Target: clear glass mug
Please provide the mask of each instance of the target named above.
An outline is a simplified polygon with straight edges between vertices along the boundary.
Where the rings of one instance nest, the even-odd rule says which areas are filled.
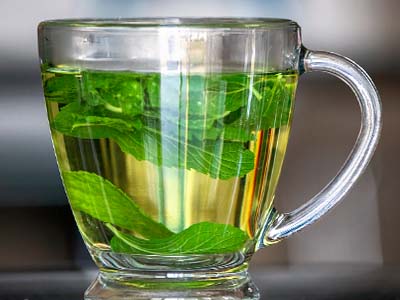
[[[278,19],[166,19],[66,20],[45,21],[39,25],[39,49],[42,66],[43,87],[55,152],[66,192],[81,234],[93,259],[100,269],[99,276],[85,294],[86,299],[175,298],[258,298],[259,294],[246,271],[252,253],[294,233],[317,220],[342,199],[365,169],[376,147],[381,127],[381,109],[379,97],[372,81],[360,67],[348,59],[335,54],[308,50],[301,45],[300,27],[294,21]],[[327,72],[343,80],[355,93],[361,109],[361,129],[353,149],[340,171],[321,192],[293,212],[279,214],[272,205],[288,141],[298,75],[309,71]]]

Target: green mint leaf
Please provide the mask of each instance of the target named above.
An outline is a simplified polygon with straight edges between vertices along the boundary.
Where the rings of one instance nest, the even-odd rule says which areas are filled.
[[[210,128],[202,129],[204,128],[194,129],[188,131],[189,137],[191,139],[200,140],[198,141],[205,140],[214,140],[221,139],[221,134],[222,136],[223,128],[213,126]],[[229,141],[228,139],[225,140]]]
[[[83,171],[64,171],[62,174],[63,181],[71,205],[73,209],[83,212],[97,219],[106,223],[110,223],[124,229],[130,230],[146,238],[163,238],[168,237],[174,234],[162,224],[156,222],[146,215],[134,201],[120,189],[104,178],[96,174]]]
[[[260,101],[254,105],[253,109],[261,111],[261,129],[273,128],[277,128],[281,126],[286,125],[289,123],[292,104],[291,100],[293,96],[294,90],[294,85],[292,84],[290,85],[286,84],[286,81],[281,74],[276,74],[274,80],[268,81],[269,85],[264,86],[263,93],[264,94],[263,99],[266,99],[266,101]]]
[[[176,120],[178,115],[183,122],[186,116],[190,116],[187,120],[194,119],[207,119],[212,121],[222,117],[227,114],[224,102],[224,90],[220,90],[216,93],[208,93],[207,86],[209,79],[203,76],[196,75],[186,76],[178,76],[153,74],[148,79],[146,85],[146,93],[148,96],[148,106],[151,110],[162,111],[162,117]]]
[[[215,121],[215,119],[206,117],[201,118],[197,116],[187,116],[185,115],[178,118],[176,113],[166,110],[161,111],[157,110],[148,110],[142,113],[142,120],[145,125],[150,124],[156,125],[159,128],[168,129],[183,133],[187,131],[196,130],[203,129],[201,130],[206,130],[211,128]]]
[[[256,140],[256,137],[253,131],[247,129],[239,128],[234,128],[229,126],[225,126],[223,130],[222,138],[225,140],[235,141],[242,142],[252,141]]]
[[[159,108],[160,106],[160,78],[160,74],[151,74],[145,82],[145,94],[148,96],[145,98],[145,102],[146,106],[153,108]]]
[[[148,254],[171,255],[194,254],[212,254],[234,252],[242,249],[249,238],[245,232],[235,227],[230,225],[206,222],[202,222],[193,225],[179,233],[166,238],[145,240],[133,236],[122,232],[118,230],[113,226],[109,224],[106,226],[115,234],[110,243],[113,251],[132,254]]]
[[[144,109],[144,93],[141,81],[137,74],[125,72],[119,72],[117,77],[115,73],[106,72],[82,71],[83,97],[88,104],[93,106],[102,105],[107,109],[112,112],[130,116],[135,116],[141,114]]]
[[[111,137],[116,134],[129,131],[135,128],[141,128],[141,123],[138,119],[134,120],[121,119],[119,118],[101,116],[102,112],[98,109],[89,108],[76,102],[67,105],[62,108],[52,123],[51,126],[58,131],[66,135],[81,138],[87,138],[94,139]]]
[[[92,111],[86,110],[77,103],[71,103],[63,108],[57,115],[52,125],[54,129],[66,135],[81,138],[111,138],[118,144],[122,151],[133,155],[136,159],[149,161],[159,166],[192,169],[202,173],[207,174],[214,178],[226,179],[243,176],[252,170],[254,166],[254,154],[245,148],[242,143],[226,141],[220,139],[200,141],[192,140],[185,140],[184,136],[171,135],[165,130],[161,132],[155,128],[146,127],[140,128],[140,124],[121,119],[95,116]]]
[[[76,74],[63,73],[62,75],[56,75],[44,80],[43,88],[44,90],[44,94],[47,100],[62,103],[69,103],[79,101],[80,93],[79,79],[76,76]]]
[[[227,141],[244,142],[251,141],[256,139],[255,132],[262,129],[275,128],[285,125],[289,122],[291,107],[291,98],[293,95],[294,84],[286,84],[286,80],[282,75],[278,74],[269,75],[268,79],[262,78],[255,78],[240,76],[234,74],[213,77],[215,86],[211,84],[207,93],[212,94],[214,88],[216,93],[221,92],[221,84],[226,83],[223,103],[225,103],[225,109],[229,109],[222,119],[218,120],[212,124],[212,127],[202,131],[195,128],[191,132],[193,136],[204,139],[214,139],[219,138]],[[215,102],[222,101],[215,98]]]
[[[252,97],[251,92],[249,88],[251,83],[250,78],[241,74],[224,74],[219,76],[213,76],[209,83],[207,87],[207,91],[211,99],[215,99],[216,102],[223,103],[226,112],[232,112],[237,110],[242,107],[246,106],[248,99]]]
[[[261,101],[254,97],[246,106],[241,108],[237,111],[233,112],[224,119],[225,124],[224,128],[230,130],[242,131],[245,134],[264,129],[273,128],[277,128],[289,123],[290,117],[294,85],[287,85],[285,79],[281,74],[272,75],[269,80],[263,81],[258,83],[258,92],[261,96]],[[250,119],[247,115],[253,116]],[[253,94],[255,89],[253,86]]]
[[[214,92],[210,90],[213,84],[214,79],[207,77],[197,75],[193,75],[187,78],[188,84],[182,91],[188,93],[188,101],[186,101],[188,108],[188,115],[192,118],[208,119],[215,120],[222,118],[231,110],[228,105],[227,107],[225,90],[226,88],[226,82],[222,81],[218,82],[220,89]]]
[[[212,140],[221,139],[225,141],[234,142],[245,142],[252,141],[256,140],[255,132],[255,128],[244,127],[236,126],[235,125],[231,126],[228,124],[224,124],[220,121],[214,123],[210,128],[198,129],[196,128],[189,131],[190,137],[199,140]]]
[[[226,179],[247,174],[254,166],[254,155],[246,147],[246,142],[255,140],[257,131],[283,126],[290,121],[291,99],[295,85],[280,74],[253,76],[242,74],[225,74],[178,76],[154,74],[140,74],[125,72],[82,71],[80,82],[82,90],[80,99],[63,107],[51,124],[53,128],[64,134],[79,138],[109,138],[117,142],[121,150],[134,156],[139,160],[147,160],[159,166],[192,169],[215,178]],[[67,79],[60,91],[72,84]],[[71,76],[68,73],[56,76]]]
[[[136,159],[149,161],[159,166],[192,169],[204,174],[208,174],[211,178],[228,179],[234,177],[241,177],[254,169],[254,153],[246,149],[242,143],[219,140],[213,141],[211,140],[195,142],[177,138],[148,128],[144,128],[128,134],[114,134],[112,138],[117,142],[122,151],[132,154]]]
[[[235,177],[242,177],[254,169],[254,153],[246,149],[242,143],[225,141],[221,140],[217,140],[215,141],[206,141],[201,144],[201,146],[187,145],[187,163],[186,167],[193,169],[205,174],[209,174],[210,177],[215,178],[223,179],[223,180]]]

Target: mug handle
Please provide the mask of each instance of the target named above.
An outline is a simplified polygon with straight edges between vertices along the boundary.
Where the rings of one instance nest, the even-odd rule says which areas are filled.
[[[264,246],[278,241],[291,235],[316,221],[334,207],[347,193],[366,168],[373,154],[377,144],[382,126],[381,115],[381,105],[379,96],[375,86],[368,74],[358,65],[348,58],[329,52],[315,51],[309,50],[303,47],[301,52],[300,65],[300,73],[316,71],[321,71],[337,77],[346,83],[352,90],[355,94],[359,104],[361,112],[361,127],[355,144],[347,159],[337,174],[320,192],[307,202],[293,211],[288,213],[275,213],[272,223],[266,229],[263,240]]]

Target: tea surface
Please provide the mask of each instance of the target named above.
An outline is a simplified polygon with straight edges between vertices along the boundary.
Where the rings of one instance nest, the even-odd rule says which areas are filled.
[[[228,253],[252,248],[264,222],[270,211],[288,140],[293,100],[297,79],[297,73],[248,74],[244,73],[174,75],[158,73],[137,73],[121,71],[76,70],[64,66],[54,67],[43,66],[43,84],[54,146],[65,189],[80,230],[87,244],[94,248],[118,253],[170,255]]]

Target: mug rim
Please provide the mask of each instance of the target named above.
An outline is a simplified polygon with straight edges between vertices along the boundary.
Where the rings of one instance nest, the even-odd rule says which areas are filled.
[[[201,28],[212,29],[216,28],[237,29],[278,29],[297,28],[299,27],[297,23],[289,19],[277,18],[246,18],[226,17],[218,18],[176,17],[147,17],[145,18],[74,18],[46,20],[39,24],[39,28],[60,27],[95,28],[113,28],[117,27],[140,28],[161,28],[165,27],[190,28]]]

